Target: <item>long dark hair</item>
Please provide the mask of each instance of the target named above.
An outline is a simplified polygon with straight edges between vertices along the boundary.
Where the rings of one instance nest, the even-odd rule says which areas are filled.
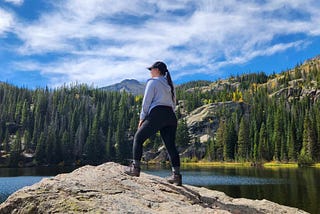
[[[170,73],[169,72],[167,68],[163,69],[162,71],[162,69],[160,70],[159,68],[161,75],[165,76],[169,85],[171,89],[171,94],[173,102],[175,102],[175,99],[174,88]]]

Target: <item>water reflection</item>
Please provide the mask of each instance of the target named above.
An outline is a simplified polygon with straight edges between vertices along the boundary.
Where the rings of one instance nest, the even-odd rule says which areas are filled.
[[[73,171],[76,167],[60,167],[54,166],[56,167],[42,167],[20,168],[0,168],[0,203],[6,200],[7,197],[16,191],[26,186],[29,186],[40,181],[43,178],[56,175],[61,173],[65,173]]]
[[[203,186],[226,185],[260,185],[265,184],[263,185],[272,184],[278,184],[286,182],[286,181],[282,179],[264,178],[250,177],[246,176],[228,175],[221,175],[221,173],[219,173],[208,171],[184,171],[183,174],[184,183],[197,186]],[[166,170],[145,170],[144,172],[148,173],[162,177],[164,177],[168,176],[168,171]]]
[[[183,182],[190,185],[201,186],[216,190],[225,192],[229,196],[238,198],[265,199],[281,204],[299,208],[311,213],[320,213],[320,183],[318,182],[320,177],[320,169],[312,168],[258,168],[238,167],[234,168],[226,167],[185,167],[182,172],[183,176]],[[170,171],[168,167],[161,168],[149,166],[144,171],[158,176],[165,177],[169,175]]]

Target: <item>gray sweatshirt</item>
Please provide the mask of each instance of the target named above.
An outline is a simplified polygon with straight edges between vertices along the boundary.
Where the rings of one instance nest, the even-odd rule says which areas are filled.
[[[140,115],[140,120],[144,120],[145,118],[150,112],[153,108],[160,105],[169,106],[174,110],[175,110],[176,103],[175,105],[175,98],[174,101],[172,100],[171,89],[167,81],[166,77],[162,76],[158,76],[160,77],[156,77],[148,79],[145,90],[142,105],[142,109]]]

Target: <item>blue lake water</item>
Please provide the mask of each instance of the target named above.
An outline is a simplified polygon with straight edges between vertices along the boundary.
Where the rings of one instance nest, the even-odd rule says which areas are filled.
[[[73,171],[76,168],[72,167],[32,167],[30,168],[0,168],[0,203],[7,199],[7,197],[16,191],[26,186],[29,186],[40,181],[42,179],[47,177],[54,176],[61,173],[65,173]]]
[[[320,169],[311,168],[297,169],[277,169],[251,168],[199,167],[186,167],[182,169],[183,179],[183,183],[192,185],[205,187],[216,190],[225,192],[229,196],[238,198],[240,197],[254,199],[266,199],[281,204],[300,208],[311,213],[320,213]],[[31,185],[39,181],[43,178],[53,176],[57,174],[71,171],[75,168],[69,167],[36,167],[38,168],[0,169],[0,202],[2,202],[11,194],[17,190],[25,186]],[[169,168],[163,167],[143,167],[142,171],[151,174],[166,178],[170,173]]]
[[[45,177],[39,176],[21,176],[17,177],[1,177],[0,180],[0,202],[2,202],[10,195],[16,191],[26,186],[29,186],[40,181],[40,180]]]
[[[197,171],[186,171],[184,172],[183,173],[183,182],[187,184],[190,184],[196,186],[204,186],[227,185],[255,185],[280,184],[286,182],[286,180],[279,179],[265,178],[261,178],[241,176],[235,176],[221,175],[217,173],[209,171],[202,172],[200,173]],[[168,171],[160,170],[162,171],[145,171],[148,173],[162,177],[167,177],[168,175]]]
[[[280,204],[299,208],[311,213],[320,214],[320,169],[314,168],[274,168],[270,169],[266,168],[256,168],[236,167],[232,168],[228,167],[186,167],[182,169],[183,179],[183,183],[207,188],[215,190],[221,191],[232,197],[239,198],[260,199],[266,199]],[[170,170],[161,168],[148,168],[143,171],[166,178],[170,174]]]

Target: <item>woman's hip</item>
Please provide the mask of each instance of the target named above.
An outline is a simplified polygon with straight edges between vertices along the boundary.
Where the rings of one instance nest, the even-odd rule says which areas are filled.
[[[148,120],[151,122],[156,122],[165,125],[177,125],[177,119],[172,107],[168,106],[155,106],[150,112],[146,118],[146,120]]]

